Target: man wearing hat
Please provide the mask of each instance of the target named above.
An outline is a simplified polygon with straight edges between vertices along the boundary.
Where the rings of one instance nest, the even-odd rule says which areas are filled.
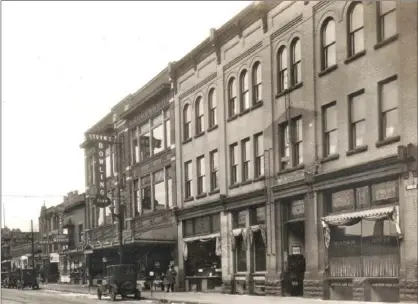
[[[167,271],[164,279],[165,281],[165,285],[167,286],[166,291],[167,292],[173,292],[174,290],[174,285],[177,274],[177,273],[174,268],[174,263],[173,261],[169,263],[169,268]]]

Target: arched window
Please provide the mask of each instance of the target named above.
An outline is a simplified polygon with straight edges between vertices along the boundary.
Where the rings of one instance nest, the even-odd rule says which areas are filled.
[[[209,92],[208,96],[209,114],[209,128],[217,125],[217,108],[216,93],[214,88],[212,88]]]
[[[234,77],[230,79],[228,85],[228,99],[229,117],[230,117],[234,116],[238,114],[237,99],[237,93],[235,79]]]
[[[204,128],[204,108],[202,104],[202,98],[200,97],[199,96],[195,103],[195,107],[196,123],[196,135],[197,135],[203,132]]]
[[[288,66],[287,55],[287,51],[286,47],[282,46],[279,50],[278,55],[278,91],[279,93],[287,89],[288,87]]]
[[[253,66],[253,71],[252,75],[253,77],[252,81],[253,87],[253,104],[255,104],[261,101],[262,99],[262,75],[261,64],[260,62],[256,62]]]
[[[189,103],[184,106],[183,113],[183,122],[184,126],[183,129],[184,135],[183,133],[184,140],[187,140],[191,138],[191,116]]]
[[[240,84],[241,110],[243,111],[250,108],[249,88],[249,83],[248,74],[247,70],[243,70],[241,73],[240,78]]]
[[[360,1],[356,1],[351,7],[348,12],[348,29],[349,27],[348,47],[349,57],[354,55],[364,50],[364,22],[363,5]]]
[[[292,85],[296,85],[302,81],[301,58],[301,43],[299,38],[296,38],[292,41],[291,46],[291,61],[292,67],[291,69],[292,73]]]
[[[336,47],[335,26],[335,22],[332,18],[328,18],[324,23],[322,27],[321,35],[322,45],[322,69],[324,70],[336,64]]]

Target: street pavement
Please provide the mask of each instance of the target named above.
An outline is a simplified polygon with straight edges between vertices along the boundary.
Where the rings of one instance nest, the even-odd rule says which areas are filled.
[[[155,292],[151,293],[147,291],[141,294],[145,299],[140,301],[132,299],[124,300],[118,299],[118,303],[138,303],[157,304],[161,303],[174,304],[251,304],[255,303],[260,304],[359,304],[370,304],[370,302],[346,301],[326,301],[318,299],[295,298],[287,297],[254,296],[242,295],[233,295],[209,293],[178,292],[173,293]],[[31,289],[20,291],[13,289],[1,289],[1,303],[10,304],[76,304],[83,303],[87,304],[94,303],[102,303],[110,300],[105,298],[101,301],[97,300],[96,289],[77,286],[54,284],[44,285],[42,289],[32,291]],[[374,304],[378,304],[380,302],[374,302]]]
[[[27,289],[23,290],[11,289],[5,289],[1,288],[1,303],[4,304],[82,304],[106,303],[111,300],[103,298],[100,302],[95,295],[83,294],[78,294],[66,292],[60,292],[45,290],[35,290]],[[139,300],[129,299],[122,301],[119,297],[117,303],[136,303],[157,304],[161,301],[151,300]]]

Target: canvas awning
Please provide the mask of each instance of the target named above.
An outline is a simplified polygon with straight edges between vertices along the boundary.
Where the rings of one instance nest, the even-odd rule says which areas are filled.
[[[336,224],[350,220],[356,219],[369,218],[388,216],[392,213],[394,212],[395,206],[390,206],[388,207],[379,208],[373,209],[365,210],[354,212],[346,213],[335,215],[334,215],[327,216],[321,219],[329,225]]]

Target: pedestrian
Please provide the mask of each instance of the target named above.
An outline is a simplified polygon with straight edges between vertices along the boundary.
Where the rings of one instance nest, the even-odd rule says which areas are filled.
[[[167,286],[167,288],[166,292],[174,292],[174,285],[177,274],[177,273],[174,268],[174,265],[172,264],[171,263],[165,277],[165,281]]]

